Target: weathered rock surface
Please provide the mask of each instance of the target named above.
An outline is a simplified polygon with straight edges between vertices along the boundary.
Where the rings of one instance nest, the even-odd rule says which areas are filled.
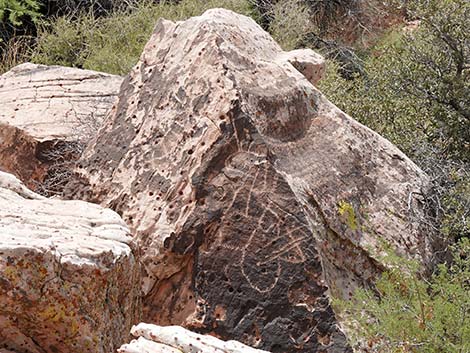
[[[81,162],[80,180],[69,187],[72,195],[99,202],[116,210],[131,226],[141,250],[145,270],[144,291],[146,295],[144,319],[150,322],[181,325],[274,352],[349,352],[344,335],[339,329],[329,301],[328,291],[347,297],[356,286],[369,285],[383,268],[380,259],[386,247],[404,256],[425,260],[428,252],[427,238],[408,219],[409,211],[422,212],[416,196],[427,183],[427,177],[392,144],[337,109],[312,85],[321,75],[323,64],[313,52],[286,53],[252,20],[225,10],[210,10],[200,17],[177,23],[162,20],[158,24],[137,65],[123,83],[116,108],[85,152]]]
[[[74,150],[65,148],[63,141],[75,141],[85,139],[94,134],[115,101],[122,79],[122,77],[85,70],[55,66],[46,66],[27,63],[14,68],[0,77],[0,169],[14,174],[33,188],[36,182],[42,181],[50,164],[51,155],[61,151]]]
[[[116,350],[120,345],[128,340],[128,333],[131,326],[139,320],[140,300],[139,267],[129,245],[130,239],[128,228],[115,212],[81,201],[63,201],[44,198],[30,191],[13,175],[0,172],[0,349],[12,350],[18,353],[85,353],[108,353]]]
[[[178,326],[171,326],[165,327],[149,324],[141,323],[131,328],[132,335],[139,338],[129,343],[122,346],[117,352],[121,353],[190,353],[194,352],[207,353],[269,353],[265,351],[254,349],[237,341],[224,341],[209,335],[201,335],[190,331]]]

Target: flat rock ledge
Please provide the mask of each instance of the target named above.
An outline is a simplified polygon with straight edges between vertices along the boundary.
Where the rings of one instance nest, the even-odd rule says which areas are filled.
[[[81,69],[25,63],[14,68],[0,77],[0,168],[17,176],[31,188],[35,186],[34,181],[40,182],[44,179],[50,160],[57,156],[58,152],[69,152],[75,150],[57,142],[86,140],[96,132],[115,101],[122,80],[119,76]]]
[[[237,341],[224,341],[212,336],[198,334],[178,326],[172,326],[164,327],[150,324],[140,323],[132,328],[131,332],[133,336],[138,338],[123,346],[117,351],[120,353],[191,353],[195,352],[202,353],[269,353],[269,352],[252,348]]]
[[[129,245],[130,238],[127,226],[114,211],[81,201],[64,201],[44,198],[30,191],[13,175],[0,172],[0,350],[21,353],[55,353],[59,352],[78,353],[107,353],[115,351],[120,345],[128,340],[128,333],[133,323],[139,322],[139,273],[138,264]]]

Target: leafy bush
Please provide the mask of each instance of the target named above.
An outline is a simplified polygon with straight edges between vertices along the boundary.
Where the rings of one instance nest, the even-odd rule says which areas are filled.
[[[441,205],[441,213],[442,215],[440,220],[441,226],[440,230],[445,237],[452,240],[457,239],[466,238],[470,239],[470,168],[466,168],[463,170],[457,171],[453,169],[450,174],[448,179],[451,184],[444,192],[440,203]]]
[[[330,76],[320,86],[332,100],[353,116],[391,140],[412,157],[416,155],[416,148],[423,142],[429,142],[446,153],[449,158],[469,160],[470,156],[470,83],[470,43],[468,27],[470,29],[470,2],[463,0],[429,0],[424,7],[419,0],[412,8],[414,15],[422,20],[418,29],[407,35],[403,30],[388,37],[393,39],[376,48],[373,55],[367,60],[365,70],[368,76],[359,78],[350,83],[342,80],[330,69]]]
[[[40,17],[40,3],[36,0],[0,0],[0,24],[7,19],[12,25],[17,26],[21,25],[23,17],[28,17],[35,21]]]
[[[137,6],[125,11],[118,11],[106,17],[96,18],[92,13],[83,13],[76,17],[61,17],[40,27],[38,38],[37,47],[33,55],[33,62],[45,64],[56,64],[89,69],[117,74],[126,74],[137,61],[158,19],[162,17],[171,20],[181,20],[194,16],[202,14],[205,10],[216,7],[228,8],[234,11],[248,15],[253,13],[250,4],[243,0],[184,0],[176,4],[165,2],[156,4],[149,2],[140,2]]]
[[[403,271],[403,260],[395,258],[390,264],[393,268],[381,277],[376,284],[376,290],[357,290],[351,302],[336,302],[347,325],[353,334],[353,340],[357,346],[363,346],[365,351],[378,352],[386,352],[461,353],[470,351],[470,280],[470,239],[464,239],[452,248],[453,260],[446,264],[440,265],[433,276],[428,280],[422,279],[416,272],[416,264],[408,263],[408,271]]]
[[[89,45],[90,38],[96,33],[99,20],[94,18],[92,14],[88,15],[82,15],[77,19],[70,17],[59,17],[52,24],[46,23],[41,24],[38,29],[38,33],[37,46],[34,51],[32,57],[32,61],[42,64],[68,66],[83,68],[86,58],[86,52],[90,50]]]
[[[399,81],[406,93],[426,103],[426,107],[432,114],[437,127],[437,132],[445,136],[443,142],[449,152],[470,157],[470,36],[469,32],[470,24],[470,3],[466,0],[431,0],[426,2],[418,1],[412,3],[412,14],[420,19],[421,23],[417,31],[405,37],[404,42],[400,55],[407,64],[398,66],[398,75]]]

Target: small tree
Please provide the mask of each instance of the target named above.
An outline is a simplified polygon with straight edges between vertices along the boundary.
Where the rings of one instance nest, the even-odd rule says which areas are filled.
[[[421,21],[418,29],[405,37],[401,47],[397,52],[399,56],[398,77],[402,88],[405,92],[423,101],[432,113],[437,126],[437,130],[444,138],[444,142],[448,151],[470,157],[470,10],[470,2],[466,0],[419,0],[411,2],[409,9],[412,16]]]
[[[367,74],[351,82],[323,82],[321,87],[332,100],[356,118],[393,141],[412,156],[418,139],[429,142],[435,147],[446,153],[446,157],[470,161],[470,72],[470,2],[466,0],[413,0],[407,2],[409,15],[412,19],[418,19],[420,24],[416,30],[406,32],[401,30],[392,33],[373,51],[366,61],[365,70]]]

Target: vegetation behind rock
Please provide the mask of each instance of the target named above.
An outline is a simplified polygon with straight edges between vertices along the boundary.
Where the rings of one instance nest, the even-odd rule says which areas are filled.
[[[393,269],[380,280],[375,292],[359,292],[354,301],[347,305],[347,312],[355,314],[372,350],[386,352],[467,352],[470,339],[468,319],[470,312],[469,299],[468,240],[470,233],[470,89],[470,3],[465,0],[416,0],[391,4],[378,24],[376,20],[384,8],[375,1],[329,2],[291,0],[268,1],[230,0],[185,0],[178,2],[127,2],[118,6],[82,6],[81,11],[63,10],[55,12],[61,16],[40,18],[41,8],[36,1],[7,0],[0,3],[0,18],[5,35],[0,46],[0,73],[28,59],[38,63],[71,66],[125,75],[136,62],[158,18],[180,20],[199,14],[212,7],[224,7],[254,17],[287,50],[308,46],[320,51],[330,59],[329,72],[318,88],[334,103],[346,112],[393,142],[431,176],[434,188],[422,196],[428,208],[428,218],[421,220],[438,234],[438,244],[435,274],[428,280],[423,279],[411,269],[407,276],[399,276]],[[22,30],[21,26],[32,22],[34,30]]]

